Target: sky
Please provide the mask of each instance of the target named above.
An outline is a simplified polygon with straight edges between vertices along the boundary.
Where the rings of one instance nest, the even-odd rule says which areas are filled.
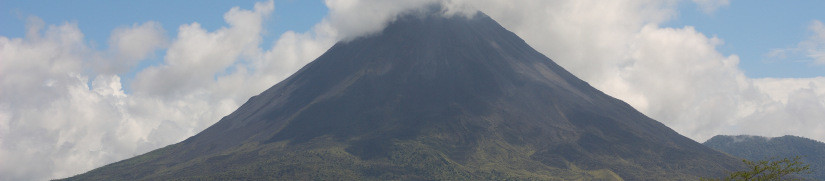
[[[286,0],[254,1],[74,1],[2,0],[0,4],[0,163],[0,180],[40,180],[66,177],[184,140],[213,124],[236,109],[248,99],[282,80],[338,42],[378,32],[398,14],[424,7],[432,3],[443,3],[448,16],[482,11],[569,71],[604,92],[627,102],[640,111],[700,143],[717,134],[746,134],[766,136],[797,135],[825,142],[825,13],[819,11],[825,2],[812,1],[660,0],[622,0],[610,1],[588,0],[406,0],[392,1],[370,0],[323,0],[308,1]]]

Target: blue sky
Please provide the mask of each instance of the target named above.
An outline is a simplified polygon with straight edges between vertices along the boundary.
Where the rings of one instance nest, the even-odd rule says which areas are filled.
[[[825,20],[825,14],[822,10],[825,5],[825,1],[794,1],[790,3],[786,1],[733,1],[729,6],[723,7],[709,14],[704,12],[693,3],[684,2],[680,4],[678,17],[665,25],[674,27],[687,26],[692,26],[701,32],[723,39],[725,44],[718,49],[725,54],[738,54],[741,60],[740,66],[749,77],[757,78],[772,77],[808,77],[825,76],[825,66],[812,65],[811,63],[792,59],[782,60],[766,56],[772,49],[792,47],[809,36],[808,24],[815,20]]]
[[[431,3],[442,3],[450,12],[469,13],[481,10],[572,73],[602,91],[626,102],[644,114],[661,122],[679,133],[700,142],[718,134],[776,136],[790,134],[825,141],[825,33],[823,1],[661,0],[393,0],[156,1],[73,1],[1,0],[0,5],[0,164],[0,180],[42,180],[69,176],[180,141],[201,131],[235,110],[246,101],[280,81],[320,55],[338,41],[378,32],[399,13],[426,7]],[[26,25],[30,17],[42,19],[44,26],[28,38]]]
[[[193,6],[193,2],[185,1],[164,1],[160,0],[138,1],[101,1],[91,0],[69,1],[46,1],[6,0],[0,2],[0,10],[3,14],[0,18],[0,26],[5,27],[0,30],[0,34],[9,37],[21,37],[25,35],[25,26],[26,18],[30,16],[36,16],[44,20],[45,24],[61,24],[65,22],[76,22],[84,34],[92,41],[104,48],[111,32],[115,28],[148,21],[159,21],[172,38],[176,35],[178,26],[198,21],[206,30],[214,30],[227,24],[223,21],[223,13],[234,7],[250,9],[256,1],[245,0],[241,1],[205,1]],[[269,32],[265,34],[267,38],[272,39],[288,30],[303,32],[307,30],[322,19],[328,11],[322,1],[280,0],[275,2],[276,9],[272,17],[266,21]]]
[[[748,77],[757,78],[773,77],[782,78],[793,78],[825,76],[825,65],[815,65],[807,61],[801,61],[802,57],[794,57],[783,59],[766,56],[773,49],[792,47],[810,35],[808,25],[812,21],[825,19],[825,14],[820,9],[825,6],[825,1],[797,1],[790,3],[779,1],[735,1],[712,12],[705,12],[696,4],[683,0],[679,5],[677,17],[667,22],[663,26],[675,27],[692,26],[702,33],[722,39],[725,43],[718,51],[727,54],[737,54],[740,58],[740,66]],[[0,2],[0,10],[3,14],[0,18],[0,34],[9,37],[24,37],[26,17],[36,16],[53,25],[69,22],[77,23],[80,29],[87,37],[91,44],[95,45],[100,49],[105,49],[112,29],[148,21],[159,21],[170,37],[175,37],[179,25],[198,22],[207,30],[213,30],[226,25],[221,15],[232,7],[250,8],[255,1],[207,1],[193,6],[189,1],[97,1],[91,0],[69,1],[33,1],[7,0]],[[274,39],[285,31],[306,32],[326,15],[328,10],[321,0],[276,0],[274,14],[266,22],[267,31],[264,35],[264,39]],[[162,54],[151,61],[157,64]],[[264,43],[262,47],[270,47],[269,43]]]
[[[25,24],[28,17],[35,16],[42,19],[48,25],[59,25],[67,22],[76,23],[91,45],[98,49],[105,49],[112,30],[116,28],[130,26],[135,23],[141,23],[149,21],[160,22],[169,37],[176,37],[178,26],[198,22],[205,30],[212,31],[227,25],[222,16],[225,12],[234,7],[250,9],[256,1],[247,0],[239,1],[208,1],[200,2],[194,7],[190,1],[164,1],[160,0],[140,1],[98,1],[92,0],[70,1],[43,1],[12,0],[8,1],[0,1],[0,28],[0,35],[17,38],[24,37],[26,32]],[[328,10],[321,0],[274,0],[276,9],[271,17],[265,20],[266,31],[263,35],[264,39],[275,39],[286,31],[306,32],[326,15]],[[129,84],[137,72],[149,66],[155,66],[162,62],[164,50],[160,52],[122,76],[126,93],[130,93]],[[270,42],[264,42],[261,46],[266,49],[272,46]]]

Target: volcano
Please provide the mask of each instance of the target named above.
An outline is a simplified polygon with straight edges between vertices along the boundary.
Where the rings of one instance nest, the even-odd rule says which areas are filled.
[[[446,16],[441,10],[408,12],[398,17],[379,33],[337,43],[322,55],[289,77],[249,100],[234,112],[200,133],[181,142],[72,177],[67,180],[144,180],[194,179],[247,180],[493,180],[513,179],[548,180],[648,180],[669,180],[719,176],[742,167],[739,160],[704,146],[679,134],[662,124],[642,114],[629,105],[592,87],[532,48],[520,38],[481,12],[471,16]]]

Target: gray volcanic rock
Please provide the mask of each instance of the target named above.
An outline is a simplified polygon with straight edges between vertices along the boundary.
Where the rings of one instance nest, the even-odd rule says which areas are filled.
[[[624,102],[607,95],[574,76],[487,16],[479,13],[471,17],[456,16],[446,17],[437,11],[405,13],[379,33],[339,43],[293,75],[248,101],[237,110],[202,132],[182,142],[136,157],[102,167],[68,179],[262,179],[400,179],[429,180],[530,179],[539,180],[564,179],[655,180],[721,176],[727,171],[742,168],[739,160],[704,146],[679,134],[662,124],[645,116]]]

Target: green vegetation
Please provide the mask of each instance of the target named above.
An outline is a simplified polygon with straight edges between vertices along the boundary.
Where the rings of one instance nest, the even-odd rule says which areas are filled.
[[[386,156],[364,159],[349,153],[346,149],[349,145],[327,137],[316,139],[306,143],[292,144],[287,141],[266,144],[248,143],[231,150],[182,163],[164,162],[167,158],[158,156],[175,145],[93,170],[88,173],[69,178],[67,180],[284,180],[622,180],[618,175],[607,169],[587,170],[577,168],[565,169],[549,167],[538,162],[529,160],[526,150],[515,150],[513,146],[481,148],[473,152],[471,158],[462,162],[451,159],[440,150],[416,140],[393,140]]]
[[[797,155],[802,157],[797,161],[809,164],[811,173],[799,176],[807,179],[818,180],[825,180],[825,143],[810,139],[796,136],[786,136],[770,138],[766,137],[742,135],[736,136],[729,136],[719,135],[710,139],[703,144],[714,149],[748,160],[764,160],[770,158],[795,158]]]
[[[742,160],[748,166],[749,170],[733,172],[728,176],[720,180],[729,181],[758,181],[783,180],[797,180],[796,174],[811,174],[810,165],[804,163],[800,161],[801,157],[797,156],[790,159],[789,158],[766,160],[756,161]]]

